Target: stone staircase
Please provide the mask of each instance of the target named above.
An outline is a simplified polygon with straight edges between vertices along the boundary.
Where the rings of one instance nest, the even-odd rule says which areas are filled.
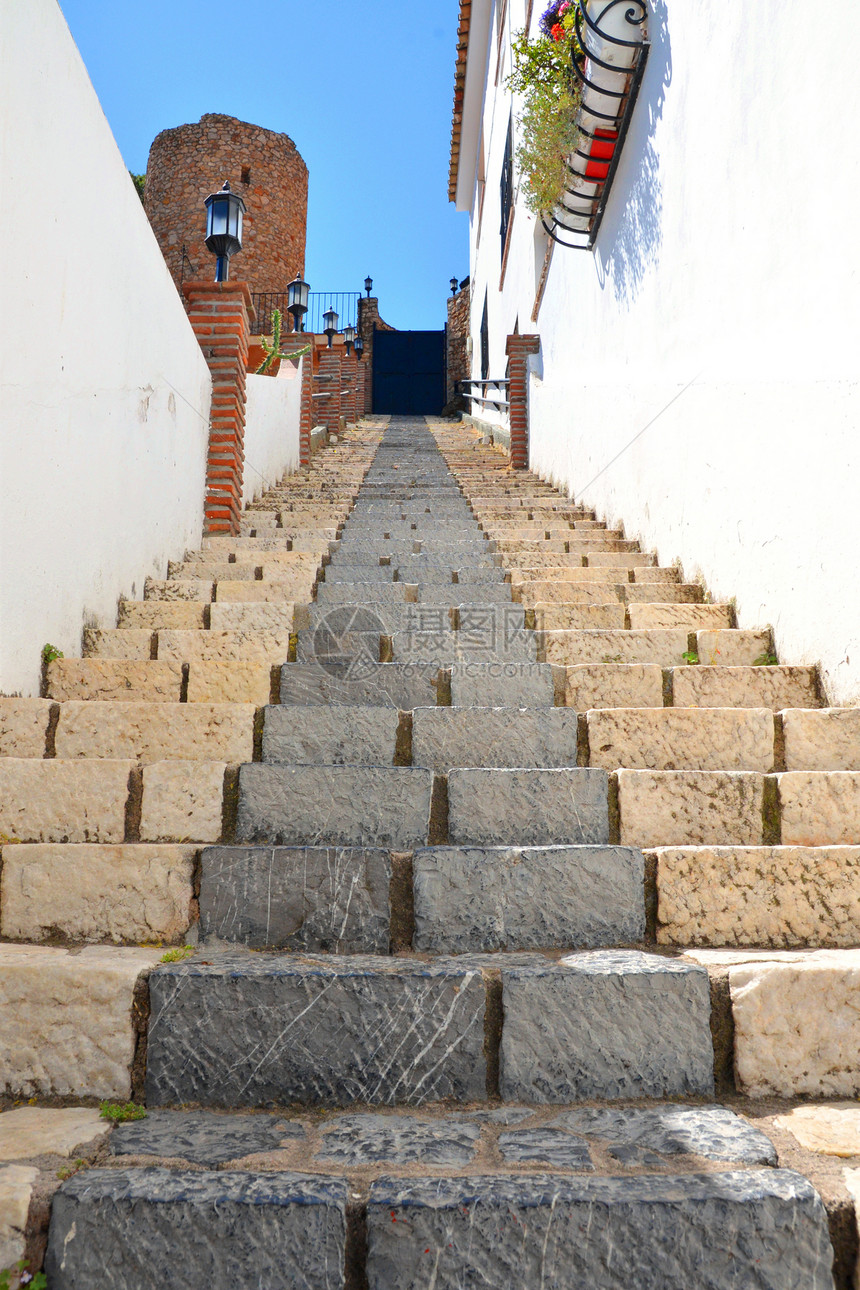
[[[0,1267],[24,1253],[38,1267],[46,1241],[50,1290],[280,1287],[338,1290],[582,1285],[594,1290],[848,1289],[858,1249],[851,1188],[860,1187],[860,1115],[842,1104],[860,1089],[859,713],[823,708],[814,669],[776,664],[769,631],[737,631],[731,605],[721,605],[528,472],[514,472],[469,429],[444,422],[364,422],[245,513],[241,537],[212,538],[120,609],[116,629],[87,631],[84,658],[50,662],[43,700],[0,699]],[[147,1117],[107,1132],[97,1101],[145,1101]]]

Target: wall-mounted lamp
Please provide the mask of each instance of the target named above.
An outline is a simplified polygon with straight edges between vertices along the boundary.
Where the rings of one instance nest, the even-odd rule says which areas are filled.
[[[304,330],[303,318],[308,309],[308,301],[310,288],[308,283],[303,280],[299,274],[288,286],[288,311],[292,314],[294,322],[294,331],[299,332]]]
[[[327,347],[332,348],[333,335],[337,334],[339,326],[339,316],[332,306],[323,314],[324,328],[324,334],[328,337]]]
[[[355,347],[355,353],[358,360],[361,360],[364,350],[364,342],[360,333],[356,335],[354,347]]]
[[[455,276],[450,279],[450,284],[452,293],[452,297],[457,295],[459,285],[458,280]]]
[[[356,339],[356,330],[354,326],[349,325],[343,330],[346,352],[347,356],[349,356],[353,345]]]

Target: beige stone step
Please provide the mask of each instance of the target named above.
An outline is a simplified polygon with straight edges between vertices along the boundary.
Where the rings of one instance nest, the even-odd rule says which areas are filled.
[[[560,673],[561,677],[555,688],[563,690],[566,705],[582,713],[590,709],[628,707],[645,708],[663,708],[663,675],[660,666],[635,664],[595,664],[563,667],[554,666],[554,673]]]
[[[631,570],[634,582],[645,583],[673,584],[682,582],[679,570],[674,567],[662,567],[655,564],[651,567],[638,567]]]
[[[144,588],[144,599],[160,601],[187,601],[209,603],[213,599],[214,583],[208,580],[190,579],[176,579],[158,580],[147,577]]]
[[[284,604],[295,603],[309,603],[312,598],[313,583],[303,576],[294,579],[272,580],[238,581],[222,580],[216,583],[215,603],[225,603],[276,602]]]
[[[682,663],[688,644],[687,632],[682,629],[655,629],[644,631],[615,630],[569,631],[546,631],[537,633],[538,656],[541,661],[570,665],[580,663],[587,664],[610,663],[652,663],[664,667],[671,667]]]
[[[711,667],[698,665],[672,669],[672,685],[675,705],[681,707],[701,706],[766,707],[776,710],[792,707],[817,708],[820,703],[815,669],[806,667],[776,666],[741,667]]]
[[[195,661],[242,661],[267,663],[271,665],[282,664],[289,659],[290,633],[281,631],[177,631],[169,630],[158,632],[157,648],[159,658],[190,662]]]
[[[0,937],[36,943],[61,937],[71,942],[130,944],[184,941],[192,920],[193,882],[196,849],[186,846],[55,844],[28,844],[3,847],[0,886]]]
[[[61,705],[55,737],[56,755],[61,760],[80,758],[134,759],[145,762],[167,760],[217,760],[240,763],[253,760],[255,708],[249,704],[228,703],[220,704],[176,704],[129,702],[110,702],[98,703],[70,701]]]
[[[589,764],[611,770],[621,767],[636,769],[714,771],[724,770],[770,772],[774,763],[774,720],[772,712],[761,709],[731,709],[627,708],[591,710],[586,715],[589,744]]]
[[[171,629],[203,629],[206,625],[206,605],[193,602],[166,602],[154,600],[139,601],[124,601],[120,604],[117,623],[118,628],[156,631],[162,628]]]
[[[210,623],[212,631],[272,631],[289,633],[298,629],[293,603],[287,601],[279,602],[264,601],[255,603],[241,602],[217,602],[210,607]]]
[[[604,605],[615,601],[623,605],[625,584],[602,582],[561,581],[553,583],[541,581],[512,583],[511,589],[512,599],[537,610],[553,611],[557,609],[562,613],[567,606]]]
[[[631,628],[637,629],[683,627],[688,631],[711,629],[731,628],[733,624],[733,611],[731,606],[722,604],[678,604],[656,603],[631,603],[629,607],[630,623]]]
[[[764,775],[752,772],[665,771],[622,769],[617,775],[621,844],[650,848],[665,846],[730,845],[757,846],[763,844]]]
[[[306,602],[313,598],[313,590],[316,585],[319,571],[315,566],[306,569],[290,568],[264,561],[261,567],[261,577],[263,582],[278,583],[283,587],[283,594],[289,599],[299,602]]]
[[[792,709],[781,712],[785,745],[785,770],[790,771],[860,771],[860,708],[829,708],[816,711]]]
[[[611,629],[625,629],[625,605],[618,600],[616,603],[571,604],[544,606],[535,606],[535,628],[541,631],[564,630]]]
[[[664,945],[714,947],[754,945],[771,948],[853,946],[860,944],[860,847],[704,847],[660,848],[655,850],[657,894],[657,941]]]
[[[704,666],[722,666],[727,667],[752,666],[770,655],[772,648],[771,634],[769,628],[760,630],[699,630],[696,634],[699,663]]]
[[[857,1018],[860,989],[860,949],[824,949],[812,951],[692,950],[685,956],[708,967],[709,972],[728,972],[734,1027],[735,1077],[740,1092],[750,1097],[856,1097],[860,1091],[860,1029]]]
[[[14,1097],[55,1096],[128,1101],[131,1095],[131,1069],[135,1051],[137,1022],[143,1018],[134,1009],[136,987],[160,959],[162,950],[89,947],[77,952],[40,946],[0,944],[0,1086]]]
[[[136,765],[133,760],[34,760],[3,757],[0,761],[0,844],[19,842],[79,842],[118,843],[124,841],[126,829],[126,806],[129,796],[130,777]]]
[[[778,788],[781,822],[781,839],[784,845],[812,846],[845,845],[860,844],[860,773],[853,771],[792,771],[778,776]]]
[[[45,756],[48,732],[52,710],[52,703],[48,699],[0,697],[0,757],[41,758]]]
[[[168,564],[168,581],[205,581],[216,582],[221,579],[230,580],[254,580],[256,576],[256,566],[249,564],[238,565],[234,563],[209,561],[175,562],[171,560]]]
[[[62,658],[49,663],[47,670],[47,691],[49,698],[62,702],[77,700],[112,702],[180,702],[182,687],[182,668],[180,663],[165,661],[91,658],[77,659]]]
[[[264,706],[270,702],[272,694],[277,692],[277,678],[273,679],[273,666],[266,662],[221,660],[209,661],[195,660],[189,664],[187,699],[188,703],[221,703],[228,702]]]
[[[91,658],[145,661],[154,658],[157,641],[157,634],[148,629],[121,629],[85,628],[83,635],[83,655],[85,659]]]
[[[222,839],[227,766],[225,762],[200,760],[156,761],[144,766],[142,773],[143,785],[140,824],[140,837],[143,842],[215,843]]]
[[[550,584],[570,582],[618,584],[624,581],[624,575],[615,569],[602,569],[588,568],[578,564],[560,565],[556,564],[542,567],[510,567],[510,578],[513,588],[518,585],[539,582]]]
[[[636,569],[657,566],[657,556],[651,553],[635,552],[596,552],[587,556],[588,567]]]
[[[328,543],[319,551],[256,551],[252,549],[236,551],[235,556],[235,563],[240,566],[254,565],[263,565],[290,570],[315,571],[321,562],[321,552],[328,553]]]

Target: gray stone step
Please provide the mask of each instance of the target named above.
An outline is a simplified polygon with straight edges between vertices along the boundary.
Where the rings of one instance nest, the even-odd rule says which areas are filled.
[[[415,767],[267,765],[246,764],[240,768],[236,841],[286,845],[377,846],[406,851],[428,842],[433,773]]]
[[[265,1286],[267,1290],[332,1290],[343,1285],[348,1190],[343,1180],[290,1173],[260,1173],[108,1168],[77,1175],[64,1184],[54,1198],[46,1266],[51,1290],[90,1290],[110,1286],[115,1290],[159,1290],[180,1283],[184,1290],[234,1290],[239,1286]]]
[[[448,836],[450,844],[493,846],[503,840],[507,845],[546,846],[581,844],[607,845],[609,840],[608,797],[608,777],[605,771],[597,769],[454,769],[448,775]]]
[[[631,848],[578,846],[534,847],[435,847],[416,851],[413,861],[415,934],[414,946],[417,951],[454,954],[481,951],[523,951],[554,947],[580,949],[642,941],[645,932],[644,863],[641,852]]]
[[[710,1030],[710,995],[707,971],[694,964],[630,950],[597,950],[565,957],[557,963],[536,963],[502,969],[504,1023],[501,1043],[500,1088],[503,1099],[512,1101],[561,1102],[587,1098],[614,1099],[627,1097],[706,1096],[714,1092],[713,1048]]]
[[[324,571],[324,577],[325,585],[341,583],[390,583],[394,581],[396,572],[393,567],[368,564],[346,563],[342,558],[326,567]]]
[[[297,706],[267,706],[264,717],[262,755],[263,762],[299,765],[337,765],[386,766],[395,764],[400,714],[394,707]]]
[[[514,662],[537,662],[535,636],[518,627],[516,617],[508,623],[505,609],[497,610],[495,606],[483,607],[484,612],[466,606],[460,616],[460,628],[455,632],[440,630],[436,627],[397,633],[391,638],[393,658],[397,662],[412,663],[437,661],[441,663],[469,662],[484,663],[495,661]]]
[[[317,663],[287,663],[281,669],[280,702],[285,705],[387,706],[404,711],[435,704],[437,700],[437,680],[440,668],[435,664],[366,664],[363,660],[361,665],[334,666]]]
[[[451,701],[454,706],[496,707],[522,705],[531,708],[545,708],[554,706],[555,685],[552,665],[529,662],[470,663],[455,663],[451,668]]]
[[[448,1097],[464,1102],[486,1097],[486,1062],[484,1052],[485,989],[479,968],[473,963],[442,959],[429,963],[388,958],[209,953],[206,960],[160,965],[150,977],[151,1012],[147,1053],[146,1102],[154,1107],[189,1103],[233,1107],[293,1104],[320,1105],[422,1103]]]
[[[416,709],[413,714],[412,757],[414,765],[425,766],[442,773],[454,767],[575,767],[577,763],[577,713],[566,708],[534,709],[507,707],[435,707]]]
[[[567,1178],[551,1174],[506,1180],[491,1176],[452,1178],[382,1179],[372,1185],[368,1209],[368,1283],[372,1290],[411,1290],[418,1285],[447,1290],[468,1286],[532,1288],[545,1287],[586,1287],[591,1290],[677,1290],[833,1290],[832,1255],[825,1207],[810,1184],[801,1175],[785,1170],[672,1176]]]
[[[200,941],[236,943],[255,949],[330,952],[341,954],[385,954],[389,950],[391,861],[389,851],[356,848],[208,847],[202,851],[200,877]]]
[[[328,582],[320,583],[317,589],[316,601],[317,605],[334,605],[359,602],[365,604],[392,604],[396,605],[406,603],[406,585],[400,582],[370,582],[357,579],[352,582]]]

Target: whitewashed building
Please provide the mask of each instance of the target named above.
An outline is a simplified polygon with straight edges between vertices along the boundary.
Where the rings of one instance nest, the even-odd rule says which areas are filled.
[[[860,91],[849,34],[857,18],[853,0],[836,0],[821,13],[779,0],[733,5],[704,0],[647,0],[648,58],[594,246],[584,250],[557,245],[526,207],[516,157],[519,106],[507,88],[513,36],[524,27],[537,34],[541,0],[462,0],[450,183],[451,199],[471,216],[472,376],[505,377],[507,336],[517,331],[541,337],[530,371],[530,466],[660,553],[661,564],[681,560],[689,577],[701,573],[717,598],[736,597],[739,625],[773,622],[778,648],[792,662],[819,662],[832,701],[860,700],[860,607],[855,568],[860,460],[860,244],[856,232],[860,179],[860,153],[850,135],[860,112]],[[589,17],[618,7],[609,0],[589,0]],[[472,409],[490,421],[504,419],[491,405]]]

